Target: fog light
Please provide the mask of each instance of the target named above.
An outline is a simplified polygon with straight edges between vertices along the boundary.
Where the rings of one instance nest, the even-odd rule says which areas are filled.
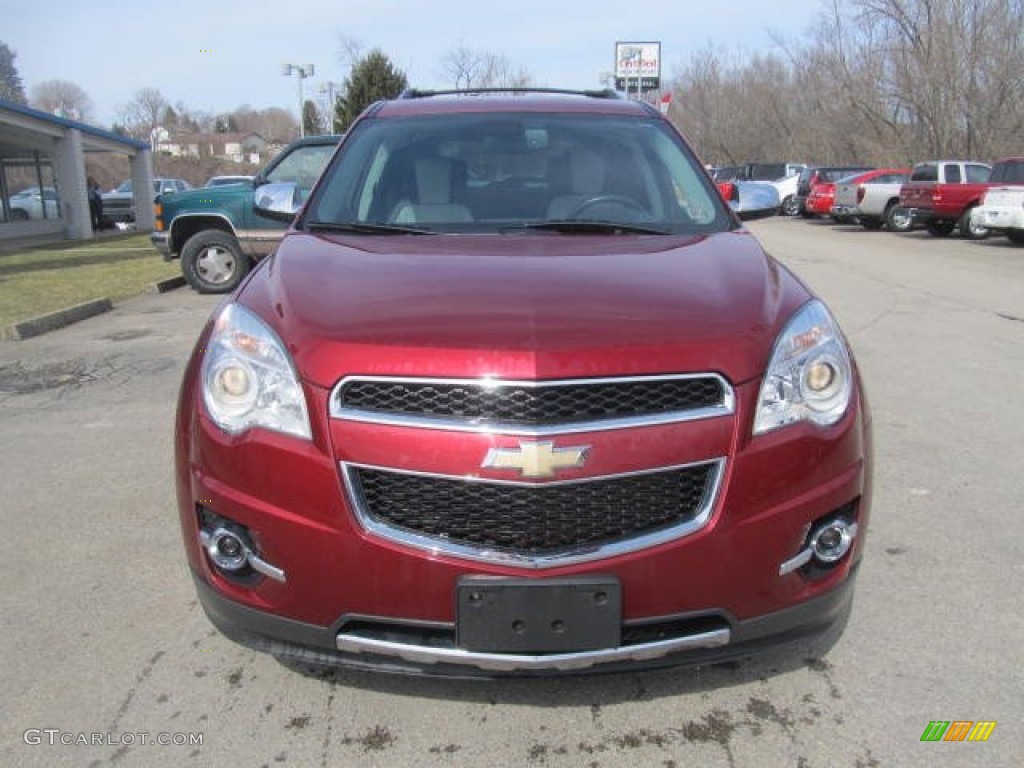
[[[858,533],[858,524],[850,520],[847,514],[853,516],[855,507],[851,503],[816,521],[805,529],[809,531],[799,552],[780,564],[778,573],[782,576],[807,567],[806,574],[814,574],[816,565],[818,574],[828,570],[848,554]]]
[[[239,534],[225,527],[219,527],[210,534],[206,543],[207,551],[211,559],[219,569],[231,572],[236,572],[245,568],[248,564],[248,555],[249,547]]]
[[[200,519],[199,538],[211,561],[220,571],[243,579],[250,575],[252,571],[282,583],[286,582],[285,571],[261,558],[249,535],[249,531],[245,526],[219,515],[204,507],[199,507]]]
[[[857,524],[849,522],[842,518],[837,518],[823,524],[812,533],[809,542],[816,559],[827,564],[835,563],[848,553],[857,533]]]

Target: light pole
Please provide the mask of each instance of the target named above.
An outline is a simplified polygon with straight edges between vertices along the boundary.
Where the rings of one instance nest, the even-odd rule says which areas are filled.
[[[335,127],[336,123],[335,112],[336,105],[335,96],[336,92],[340,92],[344,85],[343,83],[328,81],[320,84],[319,89],[321,94],[327,94],[328,99],[327,120],[327,124],[324,129],[331,133],[336,133]]]
[[[304,106],[302,81],[306,78],[313,76],[315,73],[315,67],[311,64],[304,66],[289,64],[285,64],[282,68],[282,75],[289,76],[294,73],[298,76],[299,108],[299,115],[300,137],[304,137]]]

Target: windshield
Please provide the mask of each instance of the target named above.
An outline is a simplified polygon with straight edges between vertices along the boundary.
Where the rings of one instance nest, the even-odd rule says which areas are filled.
[[[311,200],[300,226],[378,226],[415,228],[421,232],[476,232],[507,233],[527,228],[590,233],[605,225],[621,225],[621,231],[662,234],[705,233],[723,230],[735,225],[715,188],[676,134],[660,119],[569,113],[466,113],[362,120],[346,141]],[[563,230],[551,224],[565,222]]]

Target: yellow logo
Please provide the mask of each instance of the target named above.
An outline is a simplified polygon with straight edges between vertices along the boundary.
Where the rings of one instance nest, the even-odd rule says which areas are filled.
[[[519,470],[521,477],[534,478],[553,477],[558,469],[583,467],[590,446],[580,446],[557,448],[550,442],[520,442],[519,448],[490,448],[481,465],[485,468]]]

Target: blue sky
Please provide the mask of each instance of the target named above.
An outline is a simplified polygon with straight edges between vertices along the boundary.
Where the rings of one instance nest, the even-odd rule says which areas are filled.
[[[668,77],[695,52],[711,46],[737,54],[775,49],[775,39],[799,40],[814,23],[828,0],[650,0],[636,3],[595,0],[515,0],[504,2],[381,0],[357,3],[340,0],[178,0],[169,3],[141,0],[0,0],[0,37],[17,55],[15,62],[27,91],[38,82],[50,79],[70,80],[83,88],[94,102],[94,122],[107,128],[139,87],[157,87],[171,103],[181,101],[192,108],[217,113],[247,104],[254,108],[279,106],[298,111],[298,82],[281,74],[282,64],[315,64],[317,74],[303,82],[305,95],[320,98],[320,83],[343,81],[348,71],[341,39],[357,40],[365,50],[380,48],[417,88],[451,87],[440,61],[458,46],[504,55],[514,66],[529,70],[537,83],[553,87],[590,88],[602,85],[602,74],[612,71],[615,41],[661,41],[663,77]]]

